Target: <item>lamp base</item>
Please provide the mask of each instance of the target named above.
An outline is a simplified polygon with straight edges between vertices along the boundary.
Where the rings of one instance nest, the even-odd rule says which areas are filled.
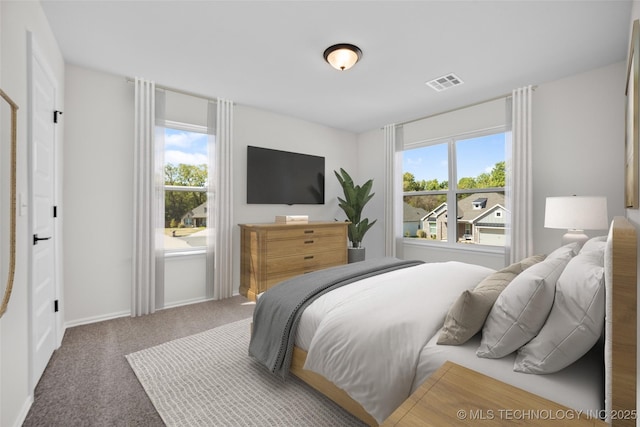
[[[572,243],[577,242],[581,247],[589,238],[584,232],[583,230],[568,230],[568,232],[563,235],[561,243],[562,243],[562,246]]]

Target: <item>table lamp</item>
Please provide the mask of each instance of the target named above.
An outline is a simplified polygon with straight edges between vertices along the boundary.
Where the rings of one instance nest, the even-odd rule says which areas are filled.
[[[608,226],[607,202],[606,197],[566,196],[568,197],[546,197],[545,217],[544,228],[567,229],[567,233],[562,238],[562,245],[574,242],[584,244],[589,238],[584,232],[584,230],[606,230]]]

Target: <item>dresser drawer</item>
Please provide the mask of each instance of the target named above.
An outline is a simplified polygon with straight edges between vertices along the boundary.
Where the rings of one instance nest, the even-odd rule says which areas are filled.
[[[344,228],[340,227],[331,227],[333,226],[323,227],[310,225],[306,227],[300,227],[300,226],[278,229],[268,230],[266,234],[266,238],[268,241],[277,240],[300,239],[304,239],[312,237],[332,236],[339,235],[344,235]]]
[[[266,266],[266,271],[268,275],[294,271],[300,274],[312,271],[329,266],[341,264],[345,264],[346,262],[344,251],[329,251],[310,254],[298,254],[291,256],[270,259]]]
[[[329,235],[321,236],[315,235],[302,238],[298,238],[289,240],[268,240],[266,243],[267,250],[266,255],[270,262],[275,258],[296,255],[305,255],[314,254],[319,252],[342,251],[347,245],[347,241],[343,235]]]
[[[302,269],[296,270],[289,270],[270,272],[267,273],[266,288],[265,290],[281,282],[290,278],[322,269],[345,264],[347,262],[343,259],[336,259],[339,257],[332,257],[334,262],[323,263],[317,258],[314,259],[315,262],[310,262],[307,260],[306,264]],[[328,262],[328,259],[324,257],[324,262]]]

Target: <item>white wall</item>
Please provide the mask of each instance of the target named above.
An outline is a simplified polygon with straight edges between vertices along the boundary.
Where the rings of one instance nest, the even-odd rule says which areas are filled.
[[[379,128],[358,135],[357,144],[358,156],[358,173],[352,176],[357,182],[364,183],[369,179],[373,179],[372,191],[374,196],[363,210],[363,217],[369,218],[370,222],[377,219],[376,224],[368,231],[363,240],[363,246],[366,250],[366,259],[385,257],[385,208],[384,204],[385,174],[385,155],[384,148],[385,144],[383,131]]]
[[[338,206],[336,197],[342,194],[342,190],[332,171],[343,168],[355,178],[359,176],[358,167],[362,159],[357,150],[356,135],[305,121],[237,104],[234,110],[234,170],[233,174],[234,190],[234,224],[273,222],[276,215],[308,215],[310,220],[344,220],[345,216]],[[325,205],[255,205],[246,203],[246,147],[249,145],[297,152],[325,157]],[[233,231],[234,251],[234,287],[236,293],[239,289],[240,255],[240,229],[236,226]]]
[[[202,301],[206,299],[205,277],[206,277],[206,255],[201,253],[195,254],[181,254],[177,256],[169,256],[165,258],[165,287],[164,294],[165,308],[177,306]]]
[[[66,224],[64,250],[66,256],[65,273],[65,321],[71,325],[130,313],[132,242],[132,217],[133,195],[132,183],[133,153],[133,86],[123,78],[70,65],[67,66],[66,83],[67,92],[65,117],[66,123],[64,184],[65,182],[64,211]]]
[[[533,147],[534,247],[536,252],[547,253],[557,247],[565,231],[543,228],[545,200],[546,196],[563,196],[575,194],[585,196],[607,196],[609,218],[624,214],[623,182],[624,158],[624,97],[625,65],[621,62],[612,65],[541,85],[534,93],[533,115],[534,125],[533,133],[534,143]],[[589,236],[606,234],[606,230],[586,232]]]
[[[133,85],[123,77],[69,65],[67,69],[67,94],[65,162],[65,219],[68,225],[65,234],[65,320],[69,326],[130,313],[131,262],[132,256],[131,240],[133,113]],[[246,106],[236,105],[234,113],[234,164],[233,173],[235,223],[272,222],[277,214],[308,214],[312,220],[345,219],[335,200],[340,188],[332,170],[342,167],[357,174],[356,135]],[[246,205],[246,148],[251,145],[326,156],[326,205]],[[197,288],[197,276],[204,280],[202,257],[194,256],[187,261],[193,264],[194,275],[187,277],[174,274],[177,260],[168,261],[167,280],[189,283],[189,295],[169,292],[167,306],[195,298],[193,290]],[[234,224],[234,290],[239,290],[239,227]],[[168,108],[167,119],[191,122],[192,115],[175,116]],[[185,107],[176,110],[175,115],[185,111]]]
[[[0,86],[19,106],[17,136],[18,147],[17,154],[17,192],[26,196],[28,187],[27,174],[27,86],[27,31],[30,31],[41,52],[51,69],[58,84],[57,108],[64,111],[64,74],[65,64],[39,2],[0,2],[1,81]],[[14,287],[7,311],[0,320],[0,426],[19,426],[24,419],[33,399],[33,391],[29,387],[28,342],[29,337],[28,318],[29,307],[28,292],[28,274],[27,267],[29,248],[28,215],[17,216],[17,261]],[[60,155],[64,123],[64,119],[56,128],[58,159],[57,168],[62,167],[62,156]],[[1,171],[1,180],[6,183],[9,179],[9,171],[4,167]],[[0,156],[8,155],[6,142],[3,138]],[[6,267],[2,267],[0,278],[5,283],[7,275]],[[3,212],[6,212],[4,202],[9,199],[5,191],[2,195]],[[63,192],[60,186],[56,191],[59,196]],[[59,243],[63,236],[56,236]],[[62,221],[64,217],[59,217],[58,222]]]
[[[133,117],[134,87],[126,78],[76,66],[68,65],[67,70],[67,110],[64,115],[67,121],[65,155],[68,161],[64,170],[66,220],[69,225],[64,250],[68,257],[65,279],[65,320],[69,326],[130,314],[132,245],[133,165]],[[165,290],[165,304],[170,306],[205,298],[204,283],[204,255],[172,258],[166,265]],[[206,126],[207,101],[167,91],[165,116],[169,120]]]
[[[624,64],[619,63],[556,81],[540,84],[534,93],[533,138],[534,252],[547,253],[559,245],[563,230],[547,230],[543,226],[545,197],[559,195],[607,195],[609,217],[623,214],[622,174],[624,155],[624,105],[623,100]],[[457,260],[498,268],[504,265],[504,256],[489,253],[448,250],[407,242],[403,248],[403,258],[431,261]],[[368,155],[362,156],[359,168],[361,179],[373,177],[375,183],[384,180],[383,132],[380,128],[358,136],[359,151]],[[405,141],[434,138],[446,134],[450,128],[445,124],[461,112],[437,116],[438,126],[424,126],[427,122],[411,124],[405,132]],[[384,237],[380,227],[367,236],[367,248],[383,248]],[[371,217],[384,218],[382,188],[378,188],[379,197],[373,199]],[[492,114],[488,119],[498,120],[498,115]],[[590,235],[605,234],[589,231]],[[493,113],[499,113],[500,108],[496,108]]]

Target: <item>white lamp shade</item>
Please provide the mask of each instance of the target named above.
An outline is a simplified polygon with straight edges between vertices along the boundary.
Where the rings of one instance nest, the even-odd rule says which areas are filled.
[[[569,197],[546,197],[546,203],[544,228],[550,228],[576,230],[605,230],[609,226],[606,197],[567,196]]]

